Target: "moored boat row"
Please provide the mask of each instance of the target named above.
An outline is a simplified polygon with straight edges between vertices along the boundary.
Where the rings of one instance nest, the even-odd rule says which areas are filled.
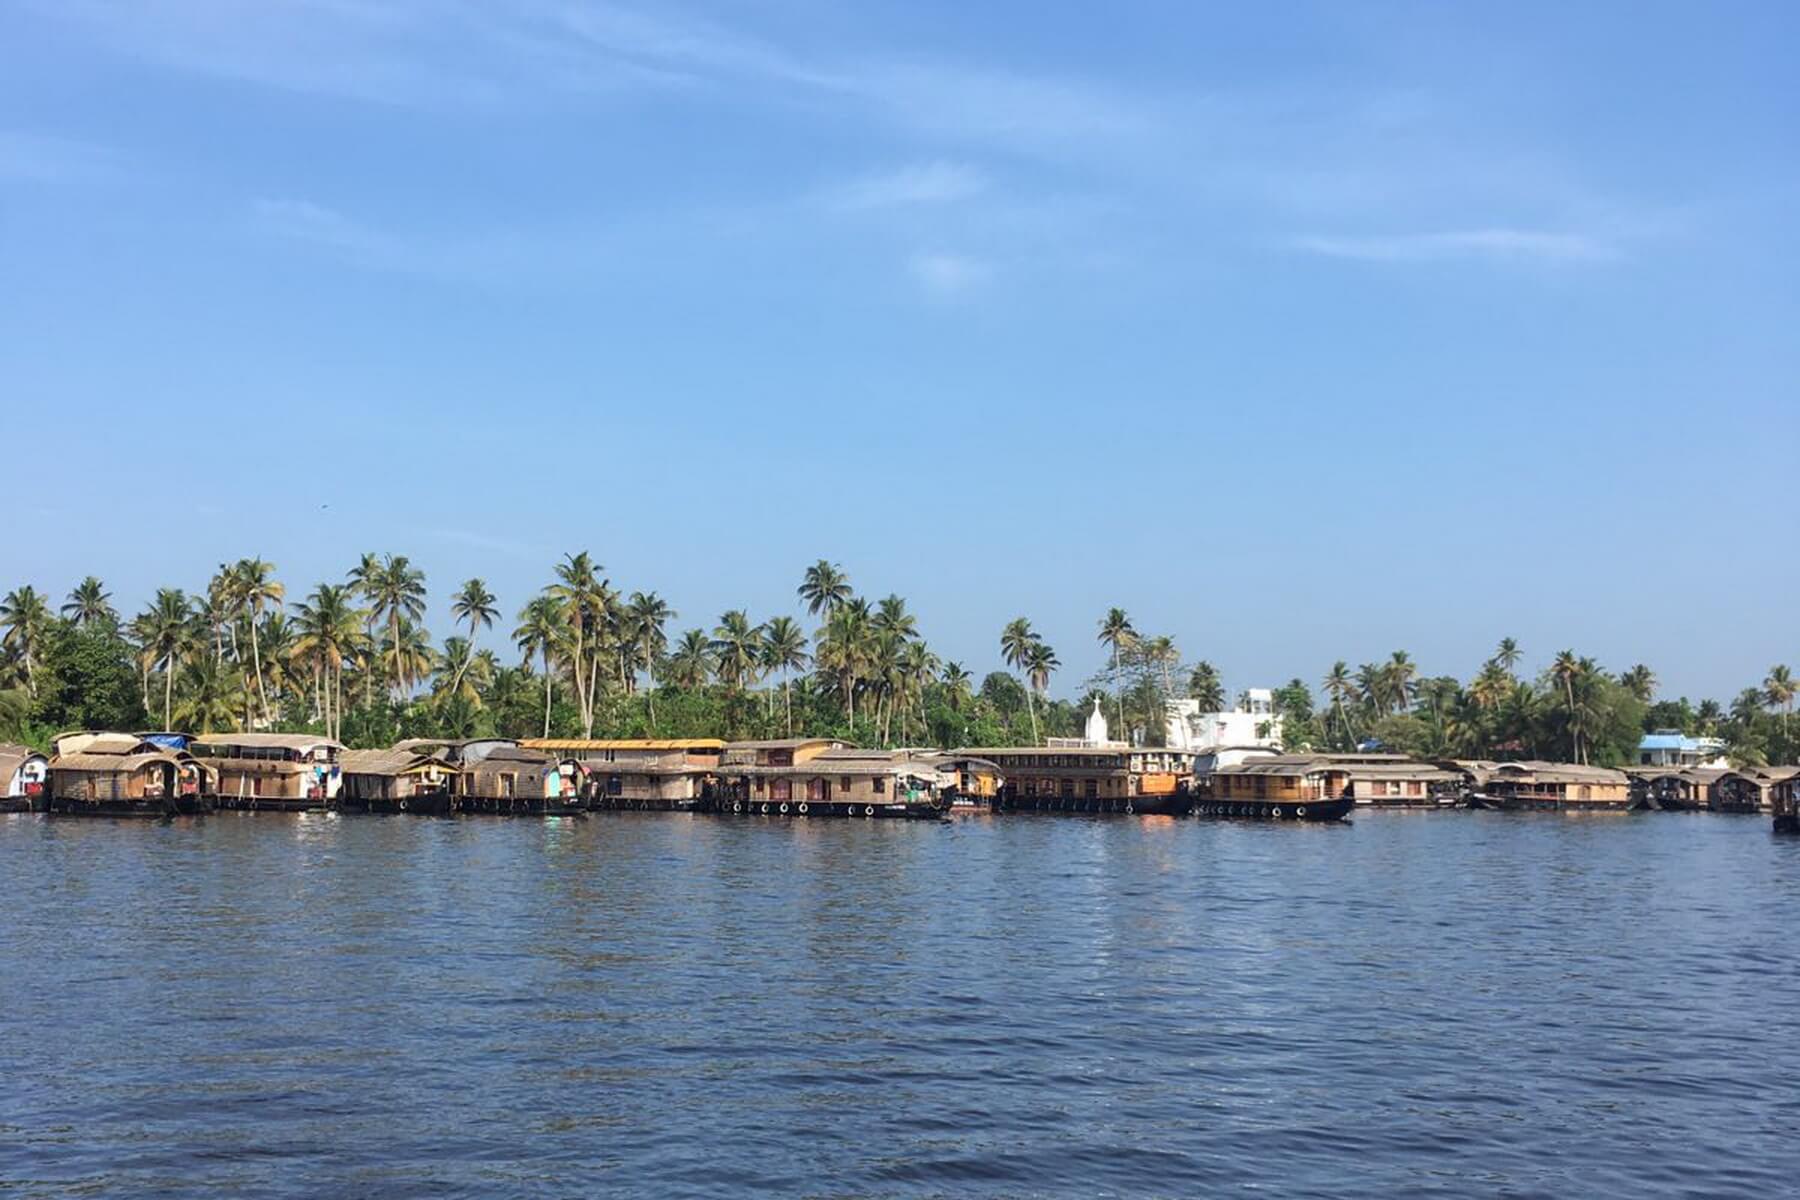
[[[1420,762],[1389,754],[1286,754],[1264,748],[1233,754],[1195,754],[1175,749],[1070,741],[1035,747],[876,750],[823,736],[730,743],[716,739],[411,739],[384,750],[352,750],[318,735],[257,733],[196,736],[165,732],[128,734],[82,731],[56,737],[49,757],[23,747],[0,746],[0,777],[7,808],[78,816],[164,817],[218,810],[269,811],[325,810],[423,815],[563,816],[606,811],[661,811],[785,817],[938,818],[954,809],[1327,822],[1342,820],[1360,806],[1602,812],[1707,807],[1719,811],[1773,811],[1781,828],[1795,825],[1800,769],[1634,771],[1542,762]]]

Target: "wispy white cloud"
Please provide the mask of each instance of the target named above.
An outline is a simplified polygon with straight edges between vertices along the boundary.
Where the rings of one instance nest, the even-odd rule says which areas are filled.
[[[993,275],[993,268],[989,263],[966,255],[942,252],[914,254],[907,262],[908,274],[921,286],[930,293],[941,296],[960,295],[989,281]]]
[[[1302,235],[1289,239],[1290,248],[1327,257],[1386,262],[1421,262],[1476,258],[1499,260],[1530,260],[1554,262],[1597,262],[1623,258],[1621,248],[1607,240],[1586,234],[1510,228],[1486,228],[1466,230],[1378,235]]]
[[[937,204],[973,197],[987,189],[987,179],[980,170],[962,163],[941,160],[910,165],[891,171],[867,176],[828,190],[823,198],[827,207],[846,210],[866,210]]]

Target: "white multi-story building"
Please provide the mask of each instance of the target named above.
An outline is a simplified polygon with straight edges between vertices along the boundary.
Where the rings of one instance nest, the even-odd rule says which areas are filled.
[[[1166,734],[1169,747],[1204,754],[1228,748],[1278,748],[1282,737],[1282,718],[1274,711],[1272,689],[1254,688],[1247,691],[1236,709],[1220,712],[1201,712],[1198,700],[1187,699],[1171,701],[1168,706]]]

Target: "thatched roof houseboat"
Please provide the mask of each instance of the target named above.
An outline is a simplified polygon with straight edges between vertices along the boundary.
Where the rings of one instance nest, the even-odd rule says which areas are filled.
[[[354,811],[441,814],[451,811],[455,766],[435,754],[398,749],[344,750],[339,758],[343,779],[336,807]]]
[[[1368,765],[1342,761],[1320,754],[1280,754],[1250,758],[1212,770],[1196,806],[1200,815],[1312,821],[1340,820],[1356,803],[1352,790],[1352,773],[1359,765],[1366,769]]]
[[[189,751],[215,772],[214,791],[220,807],[255,809],[299,810],[324,807],[337,797],[342,783],[340,757],[345,748],[339,742],[319,735],[245,732],[195,737]]]
[[[1636,766],[1623,768],[1629,780],[1633,807],[1661,811],[1691,811],[1713,807],[1716,783],[1728,772],[1718,768],[1667,766]]]
[[[214,777],[207,767],[188,753],[169,750],[131,735],[84,731],[57,736],[53,741],[55,751],[47,767],[48,810],[67,815],[118,817],[155,817],[196,813],[209,806],[205,796],[210,795]]]
[[[704,800],[720,766],[726,743],[718,739],[527,739],[518,743],[522,748],[544,752],[578,763],[585,774],[585,789],[590,808],[672,810],[697,808]]]
[[[505,815],[565,815],[583,811],[586,807],[581,797],[583,770],[576,760],[556,758],[540,750],[528,749],[511,742],[482,746],[483,753],[473,761],[467,761],[467,744],[463,745],[464,759],[455,776],[453,805],[456,811]]]
[[[936,817],[949,808],[956,777],[940,759],[906,750],[864,750],[835,739],[812,738],[730,743],[724,749],[714,799],[717,811],[744,814],[807,816]]]
[[[1771,798],[1774,830],[1779,833],[1800,833],[1800,768],[1781,768],[1794,773],[1789,774],[1774,785]]]
[[[0,812],[15,811],[33,811],[43,806],[49,761],[48,756],[24,745],[0,743]]]
[[[1103,745],[1056,745],[1040,747],[991,747],[958,749],[952,755],[983,760],[995,765],[1001,774],[995,809],[1181,815],[1192,810],[1191,782],[1195,757],[1192,751],[1160,747],[1138,747],[1114,743]]]
[[[1599,811],[1628,811],[1632,803],[1630,778],[1622,771],[1601,767],[1530,760],[1495,764],[1484,787],[1470,798],[1473,804],[1488,808]]]
[[[1708,807],[1720,812],[1751,813],[1773,811],[1777,790],[1782,784],[1800,774],[1800,766],[1748,767],[1719,772],[1711,788]]]

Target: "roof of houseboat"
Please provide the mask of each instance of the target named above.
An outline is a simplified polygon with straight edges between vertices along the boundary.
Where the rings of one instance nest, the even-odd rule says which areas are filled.
[[[958,748],[950,753],[961,756],[974,756],[997,762],[1004,758],[1026,755],[1047,756],[1068,756],[1115,757],[1135,753],[1154,753],[1191,754],[1191,752],[1160,748],[1121,746],[1115,747],[1076,746],[1072,747],[1015,746],[1011,747],[974,747]]]
[[[526,748],[515,744],[502,745],[475,762],[462,765],[464,771],[482,770],[491,766],[552,765],[555,760],[550,755],[538,750]]]
[[[180,764],[193,761],[184,755],[159,749],[153,752],[119,754],[79,752],[58,756],[50,761],[50,769],[55,770],[90,772],[132,772],[150,763],[163,762]]]
[[[796,737],[792,738],[734,741],[724,743],[725,750],[762,750],[795,749],[816,745],[831,745],[853,749],[855,744],[844,739],[832,737]]]
[[[6,779],[26,762],[34,758],[47,759],[47,756],[27,746],[16,744],[0,744],[0,780]]]
[[[195,736],[192,740],[193,746],[222,747],[267,748],[306,750],[322,746],[343,749],[342,743],[327,737],[311,734],[242,732]]]
[[[1624,772],[1614,769],[1581,764],[1558,763],[1536,760],[1498,763],[1493,770],[1493,775],[1530,776],[1535,782],[1556,783],[1589,783],[1624,784],[1630,781]]]
[[[52,755],[71,753],[129,754],[147,743],[134,734],[106,731],[78,730],[59,733],[51,739]]]
[[[411,750],[393,749],[345,750],[340,759],[341,770],[346,774],[382,776],[397,776],[411,771],[435,766],[448,769],[450,764],[437,756]]]
[[[520,740],[518,744],[526,748],[560,752],[594,750],[606,751],[635,750],[653,751],[694,750],[723,750],[727,743],[721,739],[699,738],[669,739],[588,739],[566,738],[533,738]],[[733,745],[749,745],[749,743],[733,743]]]

